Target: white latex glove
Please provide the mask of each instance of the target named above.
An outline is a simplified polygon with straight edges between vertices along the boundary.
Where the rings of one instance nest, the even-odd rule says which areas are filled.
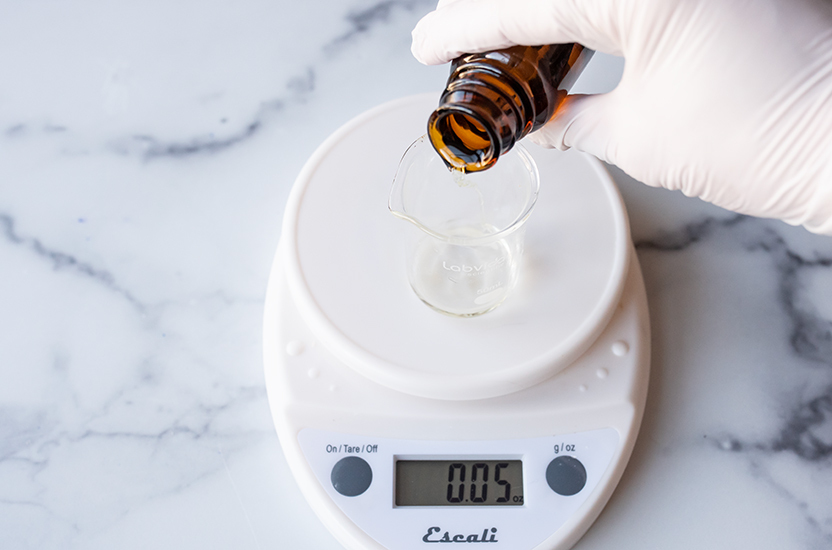
[[[740,213],[780,219],[816,232],[832,234],[832,0],[449,0],[422,19],[413,31],[413,54],[425,64],[440,64],[461,55],[519,45],[535,45],[572,42],[626,58],[622,80],[614,91],[601,95],[571,96],[549,124],[529,137],[538,144],[563,149],[575,147],[616,165],[635,178],[650,185],[674,189]]]

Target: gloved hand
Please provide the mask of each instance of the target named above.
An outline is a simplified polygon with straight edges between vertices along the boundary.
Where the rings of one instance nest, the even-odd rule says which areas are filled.
[[[425,64],[440,64],[465,53],[481,52],[510,46],[577,42],[593,49],[625,57],[625,71],[617,89],[604,95],[570,96],[550,122],[529,137],[538,144],[563,149],[575,147],[616,165],[643,183],[677,190],[740,213],[780,219],[816,232],[832,234],[832,0],[441,0],[436,10],[423,18],[413,31],[413,54]]]

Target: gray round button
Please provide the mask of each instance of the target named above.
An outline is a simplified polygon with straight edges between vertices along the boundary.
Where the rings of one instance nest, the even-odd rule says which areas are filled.
[[[360,495],[368,489],[372,481],[372,470],[368,463],[360,457],[354,456],[348,456],[338,461],[334,466],[331,473],[331,482],[336,491],[342,495],[351,497]]]
[[[570,456],[561,456],[552,460],[548,466],[546,472],[546,479],[548,484],[553,491],[563,496],[571,496],[581,491],[586,484],[587,476],[585,468],[579,460]]]

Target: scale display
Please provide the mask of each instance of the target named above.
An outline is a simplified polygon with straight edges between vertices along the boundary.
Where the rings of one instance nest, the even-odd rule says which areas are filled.
[[[523,489],[522,460],[476,460],[400,460],[396,462],[395,506],[523,506]]]

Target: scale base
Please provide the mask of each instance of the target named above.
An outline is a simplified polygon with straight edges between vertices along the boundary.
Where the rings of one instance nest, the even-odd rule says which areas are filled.
[[[573,184],[578,199],[582,189],[619,221],[586,227],[587,238],[603,244],[581,252],[579,239],[556,250],[574,250],[574,270],[591,264],[604,267],[601,273],[586,272],[587,285],[598,284],[596,293],[571,288],[546,290],[562,264],[543,262],[546,236],[535,239],[531,219],[526,254],[544,265],[528,266],[526,288],[542,288],[535,297],[519,291],[518,298],[477,319],[450,319],[428,309],[413,296],[404,279],[390,278],[404,286],[359,281],[368,263],[341,264],[339,270],[321,271],[317,257],[333,258],[329,250],[316,257],[322,247],[354,247],[359,259],[380,257],[392,265],[398,255],[384,255],[386,234],[358,241],[344,223],[344,242],[333,245],[331,235],[313,233],[303,216],[316,216],[328,189],[341,184],[320,168],[353,140],[379,132],[362,133],[367,126],[423,120],[422,113],[435,99],[413,98],[382,107],[354,120],[321,147],[301,174],[287,208],[286,223],[270,278],[264,317],[265,377],[272,413],[284,453],[301,490],[323,522],[345,547],[356,550],[424,549],[426,543],[478,542],[513,550],[561,550],[571,547],[597,518],[618,483],[632,451],[644,409],[649,373],[649,327],[646,295],[638,262],[626,231],[626,215],[612,183],[595,160],[576,153],[559,154],[556,161],[583,178]],[[395,498],[396,463],[400,460],[522,461],[521,505],[397,506]],[[444,339],[432,336],[437,327],[453,336],[450,346],[461,338],[487,342],[490,334],[513,335],[517,324],[548,322],[526,341],[540,351],[518,366],[498,359],[529,353],[522,336],[502,338],[492,354],[464,354],[464,345],[443,355]],[[354,294],[374,288],[419,327],[403,336],[395,331],[401,319],[379,324],[390,303],[347,308],[354,295],[343,291],[344,278],[355,282]],[[562,456],[580,464],[587,475],[575,494],[559,494],[546,470]],[[577,326],[559,325],[558,307],[540,307],[539,300],[569,300],[569,293],[578,294],[568,315],[580,314]],[[385,194],[387,185],[368,184],[370,196]],[[366,234],[367,217],[350,218]],[[483,362],[481,377],[477,364],[463,361],[467,356]],[[541,165],[555,153],[539,151]],[[439,357],[443,364],[425,363],[424,357]],[[544,227],[552,221],[545,216],[537,221]],[[555,346],[544,338],[549,329]],[[387,344],[411,338],[398,347]]]

